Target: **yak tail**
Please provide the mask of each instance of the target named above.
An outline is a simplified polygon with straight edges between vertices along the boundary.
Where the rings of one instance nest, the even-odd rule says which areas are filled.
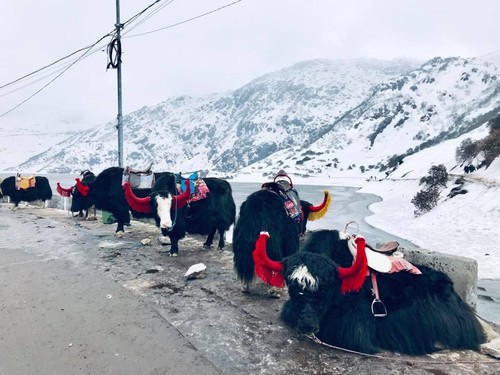
[[[338,273],[341,280],[341,288],[342,294],[353,291],[359,291],[363,285],[368,272],[368,264],[365,247],[366,246],[365,239],[361,236],[357,236],[355,240],[357,247],[357,251],[354,262],[351,266],[346,268],[342,267],[338,267]]]
[[[266,240],[270,237],[269,233],[264,231],[260,233],[259,238],[257,239],[253,253],[253,257],[255,265],[255,274],[264,282],[269,285],[282,288],[285,286],[285,282],[283,272],[283,266],[281,262],[272,260],[268,257],[266,249]]]
[[[140,198],[135,196],[132,190],[129,182],[125,182],[123,185],[125,192],[125,198],[131,209],[137,212],[144,214],[150,214],[151,212],[150,201],[150,197]]]
[[[318,206],[313,206],[312,204],[309,208],[310,211],[308,219],[311,221],[314,221],[319,219],[323,217],[326,213],[328,209],[331,202],[331,196],[328,190],[324,190],[324,199],[322,203]]]
[[[57,184],[56,190],[61,196],[65,197],[69,197],[71,196],[72,188],[64,188],[61,186],[59,182]]]

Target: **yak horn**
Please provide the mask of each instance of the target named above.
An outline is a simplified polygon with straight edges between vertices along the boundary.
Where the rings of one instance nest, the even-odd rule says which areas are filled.
[[[308,220],[313,221],[314,221],[319,219],[323,217],[326,213],[328,209],[331,202],[331,196],[328,190],[324,190],[324,199],[322,203],[318,206],[313,206],[312,204],[309,208],[310,212]]]
[[[76,178],[75,181],[76,181],[76,185],[77,189],[82,196],[87,197],[88,193],[89,193],[90,187],[82,184],[79,178]]]
[[[345,268],[340,266],[338,269],[339,278],[341,279],[341,288],[342,294],[353,291],[359,291],[363,285],[368,271],[368,265],[366,253],[365,248],[366,245],[364,237],[358,236],[355,239],[357,247],[357,251],[354,262],[351,267]]]
[[[270,236],[268,232],[262,231],[260,234],[256,242],[254,251],[253,252],[253,258],[255,266],[255,274],[264,282],[269,285],[282,288],[285,286],[285,282],[283,272],[283,266],[281,262],[272,260],[267,256],[266,245],[267,240]]]
[[[134,195],[131,187],[129,182],[125,182],[123,185],[125,192],[125,198],[131,209],[137,212],[145,214],[150,214],[151,212],[150,201],[150,197],[140,198]]]
[[[72,188],[63,188],[60,184],[58,181],[56,189],[59,194],[64,197],[69,197],[71,196]]]
[[[185,180],[186,189],[184,192],[176,196],[172,196],[172,201],[175,205],[176,203],[176,208],[180,208],[187,204],[191,198],[190,183],[189,179]]]

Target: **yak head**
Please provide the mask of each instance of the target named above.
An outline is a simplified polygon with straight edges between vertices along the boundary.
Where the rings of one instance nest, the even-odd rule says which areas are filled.
[[[363,285],[367,274],[367,261],[364,238],[360,236],[356,237],[357,253],[353,263],[346,267],[340,266],[331,259],[332,250],[330,245],[335,244],[339,246],[346,245],[347,239],[339,238],[338,231],[334,236],[334,240],[319,239],[324,246],[307,252],[307,246],[300,251],[285,258],[280,262],[270,260],[267,256],[265,244],[270,235],[266,232],[261,232],[256,244],[253,254],[256,274],[264,281],[274,286],[282,286],[285,282],[288,288],[289,299],[283,307],[281,316],[286,323],[302,333],[315,333],[319,331],[321,322],[327,312],[329,307],[335,299],[342,299],[343,294],[359,291]]]
[[[189,181],[186,182],[186,191],[178,195],[174,195],[176,188],[169,175],[160,177],[156,182],[149,196],[142,198],[137,197],[132,190],[129,182],[127,182],[123,185],[125,190],[125,196],[130,208],[140,214],[154,218],[157,226],[161,229],[163,235],[168,235],[169,230],[171,230],[174,224],[173,218],[176,219],[178,214],[177,210],[186,205],[189,201],[190,195]]]
[[[79,178],[75,178],[76,184],[72,189],[72,198],[71,209],[70,207],[71,212],[77,212],[88,209],[93,204],[89,195],[90,189],[89,183],[85,181],[81,181]]]

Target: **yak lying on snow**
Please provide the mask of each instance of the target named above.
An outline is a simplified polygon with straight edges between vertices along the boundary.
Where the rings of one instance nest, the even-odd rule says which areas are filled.
[[[16,176],[11,176],[6,178],[1,182],[0,189],[3,193],[4,196],[9,196],[11,201],[13,202],[13,210],[16,209],[21,201],[30,202],[38,200],[42,200],[42,208],[46,206],[46,201],[52,199],[52,190],[49,182],[47,178],[42,176],[34,176],[27,179],[18,175]],[[27,182],[25,187],[22,182]]]
[[[290,213],[285,207],[284,197],[276,192],[276,184],[272,183],[263,184],[262,189],[250,194],[241,206],[238,219],[233,232],[233,249],[234,255],[233,259],[235,270],[239,279],[242,283],[242,291],[247,293],[255,275],[254,270],[254,261],[252,255],[256,241],[261,230],[269,231],[271,237],[267,246],[269,257],[273,260],[278,261],[298,251],[300,238],[305,233],[308,220],[316,220],[320,218],[326,213],[331,199],[329,193],[325,190],[323,203],[319,206],[314,206],[309,202],[301,200],[295,204],[299,215],[294,219],[290,218]],[[275,295],[275,291],[271,290],[271,294]],[[278,192],[282,191],[278,188]]]
[[[127,200],[132,208],[154,218],[163,235],[169,237],[171,242],[170,255],[174,256],[178,255],[178,241],[184,237],[186,233],[207,235],[207,239],[203,246],[207,248],[211,247],[217,230],[219,234],[218,248],[223,250],[225,233],[235,221],[236,209],[230,184],[226,181],[218,178],[204,178],[203,180],[209,192],[205,198],[190,202],[190,189],[180,195],[187,194],[187,198],[172,202],[171,197],[175,197],[177,193],[177,186],[174,174],[168,173],[157,179],[149,197],[141,198],[136,197],[126,184]]]
[[[473,310],[456,294],[449,276],[424,266],[417,266],[421,273],[415,272],[375,273],[375,282],[365,275],[373,273],[366,255],[364,238],[356,237],[357,251],[354,263],[352,254],[349,248],[350,237],[333,230],[323,230],[311,233],[299,252],[283,260],[281,271],[288,288],[289,298],[282,308],[281,317],[287,325],[303,334],[314,334],[320,340],[328,344],[366,353],[371,353],[386,350],[415,355],[421,355],[443,349],[477,349],[487,338]],[[377,292],[385,307],[387,315],[376,316],[372,311],[374,298],[372,290]],[[265,254],[266,235],[262,234],[255,253]],[[280,272],[276,264],[271,262],[274,272]],[[409,270],[416,267],[410,264]]]

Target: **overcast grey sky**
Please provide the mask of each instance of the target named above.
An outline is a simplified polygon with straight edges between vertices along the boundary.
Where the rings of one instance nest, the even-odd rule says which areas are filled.
[[[137,26],[135,21],[123,30],[123,113],[128,113],[145,105],[153,105],[175,95],[198,95],[235,89],[263,74],[306,60],[321,58],[341,59],[362,57],[384,59],[404,57],[426,60],[436,56],[475,57],[500,49],[500,28],[498,24],[500,0],[244,0],[202,18],[160,31],[138,35],[183,21],[231,3],[236,0],[162,0],[152,10],[164,5],[163,9]],[[116,15],[115,0],[18,0],[3,2],[0,17],[0,87],[83,47],[91,45],[114,28]],[[107,58],[103,47],[77,63],[45,89],[17,109],[0,118],[0,128],[16,126],[47,128],[65,123],[69,127],[93,126],[115,120],[117,111],[116,86],[116,70],[106,70]],[[5,113],[33,94],[55,76],[39,73],[26,80],[0,89],[0,114]],[[123,23],[155,1],[153,0],[120,0]],[[96,46],[104,46],[110,41],[109,36]]]

